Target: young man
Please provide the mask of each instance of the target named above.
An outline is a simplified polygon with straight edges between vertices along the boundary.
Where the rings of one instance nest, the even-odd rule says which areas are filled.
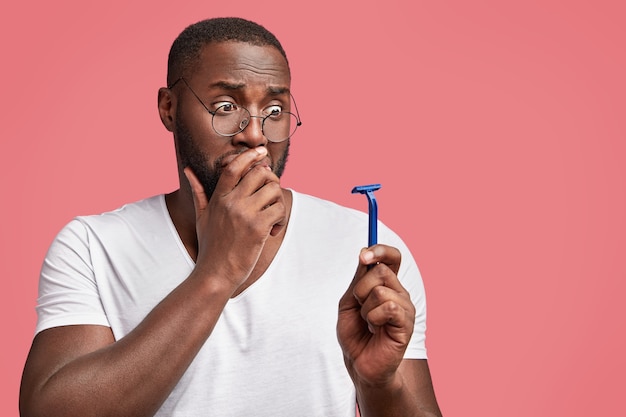
[[[354,416],[356,399],[362,416],[440,416],[432,387],[424,348],[425,304],[422,282],[413,258],[398,236],[381,224],[380,240],[387,244],[361,249],[367,233],[367,215],[280,187],[280,179],[287,159],[289,141],[300,121],[290,93],[290,71],[284,50],[273,35],[255,23],[233,17],[205,20],[185,29],[172,45],[168,65],[168,87],[159,89],[159,110],[162,122],[174,135],[181,188],[171,194],[156,196],[99,216],[80,217],[67,224],[52,244],[41,271],[37,332],[25,367],[20,398],[21,416],[244,416]]]

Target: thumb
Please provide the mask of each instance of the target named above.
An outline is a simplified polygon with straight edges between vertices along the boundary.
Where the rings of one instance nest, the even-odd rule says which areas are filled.
[[[193,171],[190,167],[184,168],[184,173],[190,185],[191,190],[195,209],[196,213],[196,219],[198,219],[200,215],[206,208],[208,204],[208,200],[206,196],[204,188],[198,179]]]

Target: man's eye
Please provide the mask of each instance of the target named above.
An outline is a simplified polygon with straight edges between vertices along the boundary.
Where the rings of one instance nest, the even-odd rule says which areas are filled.
[[[239,108],[235,103],[225,102],[220,102],[222,103],[217,103],[217,105],[216,112],[222,114],[230,113],[235,112],[239,110]]]
[[[279,117],[282,113],[282,107],[278,105],[274,105],[266,108],[264,112],[266,116]]]

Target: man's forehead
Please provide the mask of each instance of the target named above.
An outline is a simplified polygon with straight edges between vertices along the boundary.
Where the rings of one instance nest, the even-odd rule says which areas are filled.
[[[231,74],[235,77],[247,72],[261,76],[267,76],[276,77],[278,82],[286,82],[290,81],[289,68],[286,60],[278,49],[270,45],[256,45],[244,42],[234,41],[224,41],[222,42],[212,42],[203,46],[200,52],[199,61],[195,70],[206,73],[212,73]]]

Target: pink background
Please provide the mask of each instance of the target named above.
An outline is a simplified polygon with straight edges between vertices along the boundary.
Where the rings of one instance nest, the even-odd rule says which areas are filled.
[[[437,396],[445,416],[554,416],[625,415],[626,311],[622,300],[626,291],[626,123],[626,12],[622,1],[369,1],[265,2],[241,0],[236,8],[228,2],[94,1],[17,2],[4,7],[0,20],[2,64],[1,149],[0,315],[2,334],[0,416],[16,416],[19,380],[33,332],[38,271],[48,245],[60,228],[75,215],[101,212],[153,194],[173,190],[177,185],[172,139],[161,125],[156,110],[156,89],[164,84],[167,52],[173,39],[186,25],[209,16],[240,15],[260,22],[276,33],[288,52],[294,76],[293,89],[304,123],[295,138],[283,184],[366,211],[365,198],[349,194],[353,185],[380,182],[380,218],[400,233],[414,251],[425,280],[429,304],[428,348]]]

